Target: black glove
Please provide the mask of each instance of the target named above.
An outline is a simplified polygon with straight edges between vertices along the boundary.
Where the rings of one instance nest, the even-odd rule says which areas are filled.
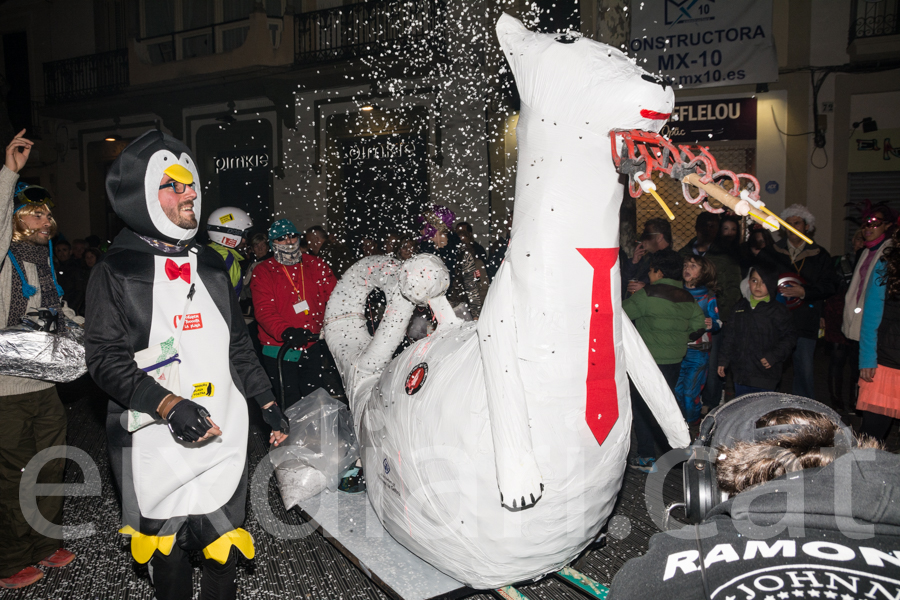
[[[273,431],[279,431],[288,436],[290,429],[289,421],[278,406],[277,404],[272,404],[270,407],[261,409],[264,421],[270,426]]]
[[[305,346],[310,342],[319,339],[318,335],[313,333],[306,329],[300,328],[288,328],[283,331],[281,337],[283,343],[289,347],[299,349]]]
[[[179,440],[187,442],[196,442],[206,434],[212,427],[208,419],[210,415],[204,407],[185,399],[177,403],[169,412],[166,419],[171,433]]]

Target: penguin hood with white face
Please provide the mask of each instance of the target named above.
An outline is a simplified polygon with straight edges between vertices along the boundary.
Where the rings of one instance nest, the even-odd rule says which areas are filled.
[[[192,241],[199,228],[186,229],[178,226],[165,215],[159,201],[159,187],[165,171],[176,164],[190,172],[195,183],[199,183],[199,176],[193,155],[183,143],[168,135],[154,129],[143,134],[127,146],[111,166],[106,181],[106,191],[115,212],[136,234],[174,244],[182,244]],[[196,184],[195,188],[194,211],[199,221],[201,210],[201,188]]]

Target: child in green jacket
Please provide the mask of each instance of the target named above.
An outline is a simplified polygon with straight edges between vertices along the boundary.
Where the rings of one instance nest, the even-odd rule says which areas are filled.
[[[677,383],[688,342],[701,336],[705,330],[705,317],[691,294],[682,287],[683,258],[671,249],[657,251],[651,255],[649,272],[650,284],[623,301],[623,310],[633,322],[673,392]],[[654,472],[657,453],[654,443],[655,439],[662,439],[661,432],[636,389],[632,385],[635,430],[637,439],[637,456],[629,461],[630,466],[646,472]]]

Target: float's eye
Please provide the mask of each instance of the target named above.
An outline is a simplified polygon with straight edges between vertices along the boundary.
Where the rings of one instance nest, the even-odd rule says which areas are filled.
[[[643,80],[648,82],[657,84],[662,86],[664,90],[668,87],[669,83],[668,79],[664,77],[660,77],[645,73],[641,76]]]

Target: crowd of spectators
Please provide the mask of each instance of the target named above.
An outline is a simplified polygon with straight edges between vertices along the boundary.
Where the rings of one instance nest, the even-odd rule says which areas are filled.
[[[887,400],[899,383],[894,380],[894,318],[889,271],[898,217],[888,205],[865,206],[852,253],[835,258],[815,242],[809,243],[797,234],[815,235],[815,216],[805,207],[795,203],[780,214],[798,233],[784,228],[778,241],[765,229],[753,226],[743,235],[739,216],[701,212],[696,219],[696,235],[679,250],[684,268],[670,267],[662,280],[655,271],[674,254],[671,227],[666,219],[648,219],[633,253],[620,249],[623,307],[640,332],[673,391],[686,420],[693,425],[728,397],[778,389],[791,365],[791,394],[816,400],[815,354],[818,346],[828,353],[828,397],[821,398],[841,413],[846,421],[858,413],[862,418],[862,432],[883,441],[895,417],[900,416],[900,403]],[[638,455],[630,461],[633,467],[650,472],[665,446],[660,436],[647,434],[646,406],[632,387]],[[672,306],[681,301],[669,288],[683,286],[706,319],[702,329],[675,316]],[[675,330],[683,340],[673,345]]]

